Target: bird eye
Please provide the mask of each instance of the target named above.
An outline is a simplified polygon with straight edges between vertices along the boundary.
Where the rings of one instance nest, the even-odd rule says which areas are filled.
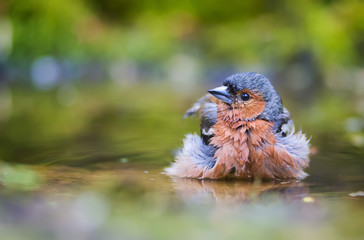
[[[248,101],[250,99],[250,95],[247,93],[242,93],[241,95],[241,99],[244,101]]]

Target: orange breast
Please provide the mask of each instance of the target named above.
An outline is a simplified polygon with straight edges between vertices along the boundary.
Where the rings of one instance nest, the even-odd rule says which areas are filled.
[[[230,176],[241,178],[252,178],[257,177],[266,179],[285,178],[296,178],[298,167],[294,158],[286,149],[276,144],[276,140],[273,131],[273,123],[259,119],[252,121],[241,121],[237,115],[235,119],[229,112],[229,116],[222,114],[218,115],[217,123],[213,126],[215,135],[211,140],[211,144],[218,148],[215,154],[216,163],[213,168],[205,171],[202,177],[215,179]]]

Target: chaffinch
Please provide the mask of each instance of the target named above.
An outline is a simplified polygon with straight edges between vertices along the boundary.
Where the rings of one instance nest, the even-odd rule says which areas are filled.
[[[184,140],[184,147],[179,150],[171,167],[166,169],[166,173],[173,176],[203,179],[217,179],[228,178],[251,179],[257,178],[264,179],[286,179],[291,178],[302,179],[308,175],[302,170],[309,165],[309,141],[301,131],[295,133],[294,124],[287,109],[283,107],[281,98],[269,81],[264,75],[253,72],[247,72],[233,75],[227,78],[221,86],[208,91],[209,93],[198,101],[186,112],[185,116],[192,116],[198,113],[201,119],[201,134],[188,134]]]

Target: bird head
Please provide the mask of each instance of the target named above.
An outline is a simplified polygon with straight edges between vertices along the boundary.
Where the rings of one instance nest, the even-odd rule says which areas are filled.
[[[208,92],[220,100],[221,104],[226,111],[232,111],[239,114],[244,120],[250,120],[258,118],[270,121],[274,121],[283,111],[282,100],[268,79],[264,75],[253,72],[247,72],[233,75],[227,78],[224,82],[222,86],[209,90]]]

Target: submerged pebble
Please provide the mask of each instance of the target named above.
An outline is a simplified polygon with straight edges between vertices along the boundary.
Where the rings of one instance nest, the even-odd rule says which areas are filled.
[[[308,197],[305,197],[301,200],[306,203],[311,203],[315,202],[315,199],[311,197],[307,196]]]

